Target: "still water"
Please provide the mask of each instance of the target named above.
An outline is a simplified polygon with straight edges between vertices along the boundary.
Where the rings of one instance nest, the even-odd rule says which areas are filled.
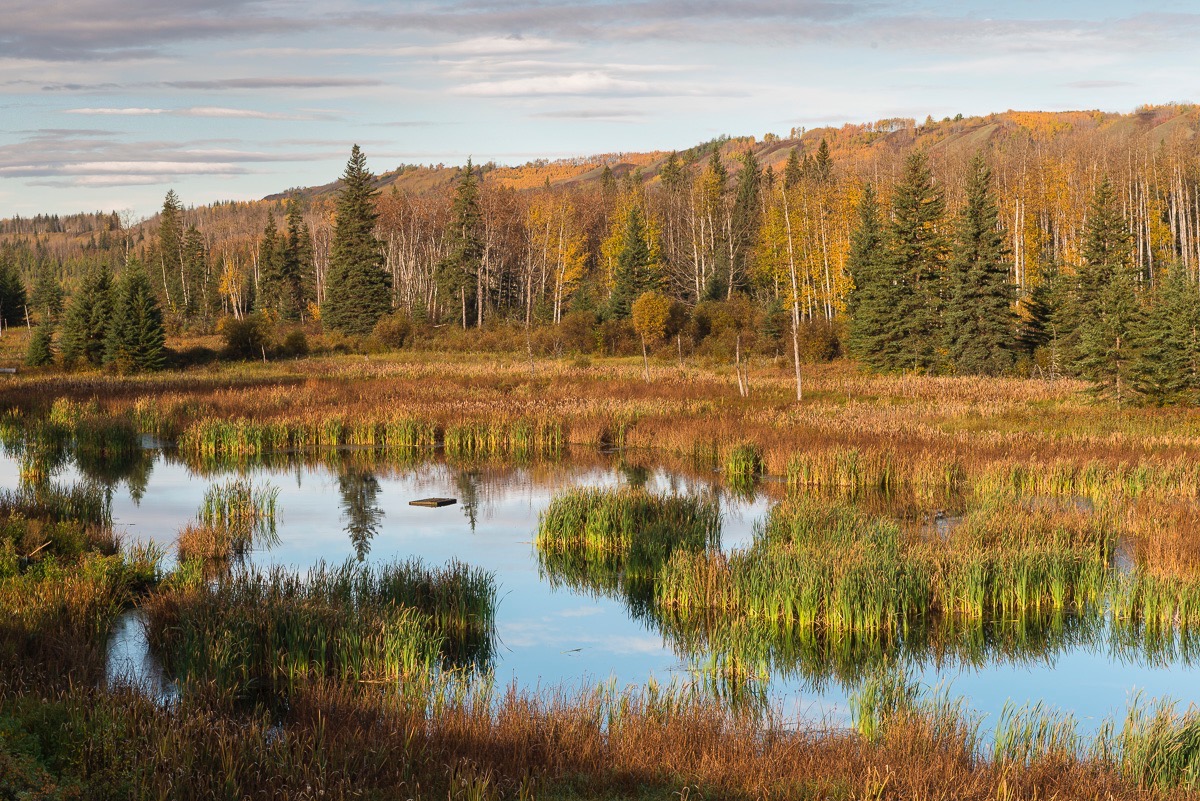
[[[130,540],[152,541],[170,550],[181,527],[193,520],[209,486],[242,476],[279,488],[276,521],[280,544],[250,556],[255,565],[284,565],[302,572],[322,560],[337,565],[349,559],[377,563],[418,557],[433,565],[456,559],[495,573],[498,591],[495,675],[498,683],[543,690],[568,689],[609,681],[621,686],[693,680],[695,660],[677,651],[652,622],[634,617],[621,599],[558,586],[542,573],[533,543],[539,516],[556,493],[571,487],[640,484],[655,492],[716,492],[722,512],[722,549],[745,547],[781,489],[767,485],[753,498],[726,492],[715,475],[684,475],[646,465],[633,467],[614,454],[531,466],[460,467],[436,460],[401,468],[380,465],[352,453],[339,464],[286,463],[198,473],[162,450],[148,452],[124,477],[109,476],[114,526]],[[1152,660],[1112,648],[1102,625],[1085,637],[1061,637],[1054,646],[1013,658],[995,655],[966,664],[951,654],[916,659],[912,670],[924,685],[966,698],[970,708],[994,721],[1006,703],[1043,703],[1075,714],[1083,731],[1093,731],[1106,717],[1121,716],[1136,692],[1147,698],[1170,697],[1185,705],[1200,700],[1200,669],[1180,660]],[[847,682],[805,680],[794,672],[773,675],[765,688],[769,699],[787,721],[848,725]],[[135,612],[121,620],[110,644],[110,673],[154,692],[171,692],[147,651]],[[0,459],[0,485],[14,489],[20,484],[16,460]],[[458,504],[441,508],[413,507],[408,501],[431,496],[456,497]],[[68,464],[54,478],[64,485],[87,477]]]

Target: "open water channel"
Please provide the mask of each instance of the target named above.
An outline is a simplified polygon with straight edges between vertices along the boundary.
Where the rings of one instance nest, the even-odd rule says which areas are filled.
[[[685,476],[649,466],[631,467],[614,454],[525,466],[460,467],[436,460],[405,467],[375,465],[355,454],[338,464],[288,463],[197,473],[165,451],[153,450],[125,477],[109,476],[114,526],[131,540],[152,541],[170,549],[179,529],[194,518],[209,486],[238,476],[278,488],[277,546],[252,553],[255,565],[284,565],[302,572],[322,560],[335,565],[351,559],[377,563],[418,557],[435,566],[455,559],[494,572],[498,589],[494,671],[497,682],[538,690],[570,689],[611,681],[621,686],[694,680],[697,657],[682,653],[648,620],[633,615],[623,599],[566,587],[543,573],[533,543],[540,515],[555,494],[573,486],[612,486],[635,483],[659,492],[716,492],[723,517],[722,549],[746,547],[781,489],[766,485],[752,498],[726,492],[718,476]],[[1185,704],[1200,702],[1200,669],[1184,658],[1148,658],[1135,649],[1115,648],[1101,621],[1083,636],[1064,636],[1028,652],[1003,655],[992,649],[981,661],[933,651],[913,660],[912,671],[924,685],[966,698],[968,707],[994,722],[1004,705],[1039,702],[1075,714],[1083,731],[1093,731],[1106,717],[1122,717],[1136,692],[1146,698],[1169,697]],[[850,683],[776,670],[765,685],[766,696],[786,721],[848,725]],[[153,693],[170,695],[170,682],[156,670],[134,611],[121,620],[110,644],[110,680],[133,682]],[[0,458],[0,486],[17,489],[20,471],[14,458]],[[451,496],[459,502],[443,508],[410,507],[409,501],[429,496]],[[85,479],[74,466],[66,466],[53,479],[63,484]]]

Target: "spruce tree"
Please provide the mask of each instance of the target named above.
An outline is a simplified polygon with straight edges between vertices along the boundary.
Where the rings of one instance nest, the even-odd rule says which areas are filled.
[[[0,320],[6,328],[15,325],[25,324],[26,316],[27,296],[25,287],[18,273],[16,265],[8,251],[0,255]]]
[[[791,189],[799,184],[803,176],[803,167],[796,147],[792,147],[789,153],[785,166],[783,176],[785,188]]]
[[[753,151],[747,150],[741,158],[742,166],[737,178],[737,186],[730,227],[731,247],[731,260],[728,284],[726,288],[727,298],[735,291],[742,291],[748,288],[748,264],[761,227],[761,210],[760,185],[763,177]]]
[[[273,212],[269,211],[266,225],[258,247],[259,290],[256,296],[256,311],[266,312],[277,318],[282,318],[286,291],[284,285],[285,240],[280,237]]]
[[[475,294],[484,251],[482,211],[479,198],[479,183],[470,158],[459,176],[448,234],[449,253],[437,266],[437,279],[442,290],[448,297],[455,299],[459,302],[461,323],[465,329],[468,324],[468,310],[475,307]]]
[[[832,177],[832,159],[830,153],[829,147],[825,138],[821,138],[819,145],[810,167],[812,175],[815,181],[822,183],[829,181]]]
[[[1140,277],[1133,265],[1131,246],[1132,238],[1109,180],[1105,178],[1098,187],[1090,203],[1083,250],[1084,262],[1078,272],[1076,289],[1069,308],[1071,331],[1069,344],[1074,355],[1074,369],[1081,375],[1094,381],[1098,392],[1112,397],[1120,404],[1128,395],[1127,387],[1134,354],[1132,344],[1134,332],[1141,323]]]
[[[72,298],[64,319],[60,343],[61,358],[65,367],[72,368],[80,364],[97,367],[103,363],[108,333],[112,315],[111,277],[106,266],[102,265],[91,269],[85,276],[78,290]]]
[[[384,270],[382,246],[374,233],[377,216],[375,201],[378,192],[371,187],[374,177],[367,168],[365,157],[356,143],[342,177],[338,200],[325,303],[321,311],[323,321],[333,330],[348,334],[368,335],[379,319],[391,310],[391,281],[389,273]]]
[[[158,237],[158,269],[154,280],[161,283],[161,290],[166,300],[168,308],[173,311],[182,304],[183,288],[182,284],[184,231],[183,224],[183,205],[172,188],[165,197],[160,214]]]
[[[52,321],[48,319],[41,323],[35,328],[28,347],[25,362],[26,366],[39,367],[53,364],[54,356],[52,344],[54,325]]]
[[[1194,285],[1183,270],[1176,268],[1160,280],[1151,295],[1147,309],[1131,338],[1134,354],[1130,372],[1130,384],[1141,400],[1150,405],[1195,404],[1200,390],[1200,298]]]
[[[183,308],[188,317],[197,315],[208,318],[219,301],[214,295],[214,288],[208,278],[206,249],[203,237],[195,225],[189,225],[184,234],[183,243]]]
[[[613,283],[613,288],[608,302],[606,315],[608,319],[629,319],[634,300],[646,292],[660,290],[664,284],[660,266],[655,262],[647,235],[643,214],[638,205],[632,205],[628,212],[622,247],[618,254]]]
[[[1001,375],[1011,369],[1015,347],[1014,288],[1009,279],[1008,257],[999,226],[999,217],[991,186],[991,172],[981,154],[976,154],[969,168],[966,203],[960,215],[952,255],[947,271],[947,286],[943,328],[948,368],[959,374]]]
[[[857,359],[877,370],[893,369],[894,343],[892,339],[899,327],[894,317],[898,306],[898,287],[886,249],[886,239],[873,186],[867,184],[858,206],[858,222],[852,234],[847,266],[854,284],[848,298],[847,311],[849,318],[849,351]]]
[[[57,321],[63,309],[64,295],[63,289],[49,260],[42,260],[39,266],[37,277],[30,300],[31,310],[37,313],[42,320],[50,320]]]
[[[880,355],[888,369],[932,370],[937,364],[941,322],[943,273],[948,249],[942,230],[944,223],[944,201],[942,191],[935,185],[924,151],[915,151],[908,158],[903,176],[895,192],[888,238],[891,266],[898,289],[896,309],[887,332],[888,348]]]
[[[147,275],[139,262],[131,261],[122,273],[114,292],[113,313],[106,343],[104,363],[122,372],[142,372],[162,369],[166,364],[165,336],[162,313]]]
[[[282,294],[281,313],[285,320],[297,320],[303,318],[310,296],[306,289],[306,278],[314,273],[314,256],[312,240],[307,224],[303,220],[298,202],[294,199],[289,202],[282,265]]]
[[[678,152],[672,152],[665,163],[660,172],[660,180],[664,188],[670,191],[676,191],[682,188],[686,180],[686,174]]]

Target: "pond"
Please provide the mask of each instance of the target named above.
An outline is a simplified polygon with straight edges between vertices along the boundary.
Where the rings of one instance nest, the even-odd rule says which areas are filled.
[[[435,566],[455,559],[494,573],[498,590],[494,670],[497,682],[532,689],[569,689],[611,681],[620,686],[694,679],[705,655],[691,654],[660,626],[619,597],[564,585],[543,570],[533,543],[540,516],[555,495],[573,487],[612,487],[634,484],[664,493],[709,493],[718,500],[722,523],[721,546],[724,551],[747,547],[770,508],[784,493],[783,486],[767,482],[752,494],[729,492],[718,474],[674,472],[628,456],[590,453],[558,461],[519,466],[496,465],[460,466],[438,459],[398,467],[379,463],[360,453],[346,453],[331,462],[280,458],[269,465],[192,469],[167,450],[147,450],[133,467],[103,477],[110,490],[114,527],[132,540],[152,541],[170,549],[180,528],[193,520],[209,486],[236,476],[278,488],[275,547],[253,551],[249,558],[256,566],[283,565],[302,572],[321,561],[336,565],[348,560],[382,563],[418,557]],[[1145,657],[1143,649],[1119,647],[1101,617],[1032,633],[1002,647],[1003,634],[984,629],[967,648],[912,647],[900,650],[923,685],[966,698],[969,708],[994,720],[1005,705],[1043,703],[1075,714],[1083,731],[1094,731],[1104,718],[1123,715],[1135,693],[1189,703],[1200,700],[1198,667],[1184,658]],[[822,667],[818,658],[792,667],[776,663],[762,691],[787,722],[849,724],[848,694],[855,680],[845,664]],[[135,611],[121,620],[109,646],[111,680],[129,680],[153,693],[170,694],[170,686],[148,653]],[[20,481],[18,461],[6,457],[0,461],[0,485],[16,489]],[[97,477],[68,462],[53,478],[60,484]],[[455,497],[458,503],[438,509],[410,506],[411,500],[433,496]],[[840,660],[857,660],[853,649]]]

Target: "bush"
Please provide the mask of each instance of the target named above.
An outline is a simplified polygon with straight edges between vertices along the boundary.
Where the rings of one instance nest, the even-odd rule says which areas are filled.
[[[223,354],[226,358],[237,359],[250,359],[263,357],[270,342],[270,323],[261,314],[254,314],[240,320],[230,317],[223,320],[219,326],[219,332],[224,342]]]
[[[831,322],[820,320],[810,320],[801,323],[798,333],[799,349],[802,360],[808,362],[827,362],[838,358],[842,352],[841,344],[837,329]]]
[[[410,339],[413,327],[412,319],[406,312],[398,311],[397,312],[381,317],[374,327],[372,335],[378,342],[391,349],[398,349],[404,346]]]
[[[297,328],[289,331],[286,335],[280,347],[280,354],[285,357],[301,357],[309,355],[309,346],[306,333],[301,329]]]

